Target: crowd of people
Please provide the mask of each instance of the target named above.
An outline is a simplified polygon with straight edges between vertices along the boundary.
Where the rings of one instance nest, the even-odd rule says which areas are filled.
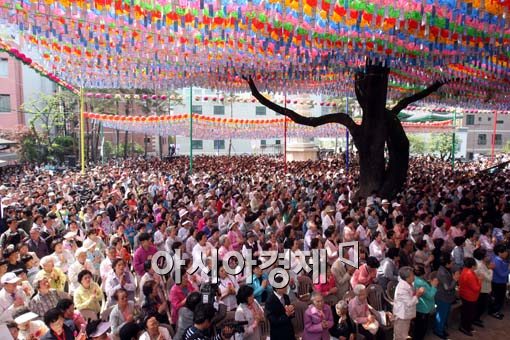
[[[394,339],[423,339],[429,333],[446,340],[451,329],[450,314],[460,306],[460,331],[469,336],[483,331],[485,317],[502,320],[509,274],[508,250],[510,245],[510,171],[503,167],[487,172],[488,162],[457,163],[455,171],[443,161],[429,157],[412,158],[406,187],[396,198],[379,197],[378,193],[356,200],[357,168],[353,162],[347,174],[341,158],[289,163],[285,171],[281,159],[263,156],[223,157],[198,156],[194,160],[193,176],[189,172],[187,157],[173,157],[170,161],[131,159],[88,168],[84,174],[70,169],[59,172],[27,165],[2,172],[0,180],[0,326],[8,330],[14,339],[186,339],[311,339],[355,339],[359,333],[367,339],[384,339],[392,328]],[[312,271],[299,270],[302,253],[325,249],[327,269],[314,283]],[[162,276],[151,259],[161,250],[185,262],[178,279],[176,269]],[[287,285],[281,285],[282,276],[271,277],[270,272],[283,264],[264,265],[267,250],[289,255],[287,270],[290,279]],[[256,260],[249,278],[244,270],[234,276],[228,269],[240,265],[234,257],[225,257],[233,250]],[[200,261],[211,269],[213,249],[218,249],[218,283],[204,270],[188,270]],[[339,243],[357,241],[359,251],[353,247],[339,248]],[[380,291],[385,298],[375,305],[372,292]],[[358,268],[345,264],[345,259],[360,263]]]

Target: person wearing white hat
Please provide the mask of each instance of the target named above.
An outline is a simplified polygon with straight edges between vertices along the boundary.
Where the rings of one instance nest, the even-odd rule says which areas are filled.
[[[91,261],[87,259],[87,249],[82,247],[77,249],[75,253],[76,261],[70,266],[68,270],[69,288],[69,293],[72,295],[79,286],[78,278],[78,274],[83,270],[89,270],[93,275],[97,275],[96,271]]]
[[[14,320],[18,326],[19,331],[18,335],[18,339],[39,339],[48,331],[48,327],[40,320],[35,320],[40,317],[35,313],[29,310],[24,308],[19,310],[13,314]]]
[[[13,320],[12,314],[21,308],[27,307],[28,299],[23,290],[18,284],[20,280],[15,273],[8,272],[1,277],[0,281],[3,286],[2,290],[0,290],[0,322],[4,322]]]
[[[50,255],[41,259],[40,262],[42,269],[37,273],[35,281],[37,281],[41,278],[46,277],[49,281],[51,289],[52,288],[62,292],[64,291],[65,284],[67,280],[66,276],[59,268],[55,267],[54,262],[54,258]]]
[[[330,206],[327,206],[325,210],[321,213],[322,229],[323,231],[327,230],[328,227],[331,226],[335,225],[335,211],[334,207]]]

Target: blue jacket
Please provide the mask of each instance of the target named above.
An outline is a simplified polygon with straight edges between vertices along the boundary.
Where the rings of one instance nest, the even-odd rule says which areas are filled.
[[[259,280],[254,273],[252,277],[252,282],[250,285],[254,290],[254,296],[256,300],[260,303],[262,303],[262,300],[261,302],[263,292],[266,291],[268,296],[273,292],[272,287],[268,284],[265,289],[261,286],[261,284]],[[268,282],[268,277],[266,273],[263,273],[261,277],[262,279],[263,280],[267,280]]]
[[[495,267],[493,271],[493,277],[492,281],[493,283],[504,284],[508,283],[509,271],[510,273],[509,267],[509,263],[504,260],[498,256],[494,256],[493,263],[494,261]]]

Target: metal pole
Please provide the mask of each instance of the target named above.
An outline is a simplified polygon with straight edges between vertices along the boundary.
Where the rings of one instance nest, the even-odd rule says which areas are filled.
[[[190,86],[190,97],[189,101],[190,107],[189,106],[190,120],[190,138],[189,155],[190,159],[189,162],[190,170],[190,175],[192,174],[193,168],[193,150],[192,146],[193,138],[193,127],[192,98],[192,86]]]
[[[494,160],[495,154],[495,147],[497,128],[497,114],[498,116],[497,109],[494,113],[494,115],[493,120],[494,118],[493,129],[492,139],[491,148],[491,162],[495,161]]]
[[[287,172],[287,116],[284,116],[284,170],[286,174]],[[287,96],[285,91],[284,98],[284,104],[285,110],[287,107]]]
[[[232,93],[230,95],[230,115],[231,121],[233,118],[233,105],[234,97]],[[230,158],[231,154],[232,144],[232,139],[230,135],[229,142],[229,148],[228,155]]]
[[[84,106],[84,92],[82,87],[80,90],[80,152],[81,170],[81,174],[85,174],[85,131]]]
[[[346,127],[346,149],[345,153],[346,169],[347,174],[349,171],[349,131]],[[346,96],[346,114],[349,115],[349,98],[350,97]]]
[[[456,130],[456,117],[457,111],[455,108],[453,118],[453,124],[452,143],[452,152],[451,150],[452,157],[452,161],[451,159],[452,165],[452,172],[454,171],[455,167],[455,151],[456,145],[455,147],[455,142],[456,134],[455,136]]]

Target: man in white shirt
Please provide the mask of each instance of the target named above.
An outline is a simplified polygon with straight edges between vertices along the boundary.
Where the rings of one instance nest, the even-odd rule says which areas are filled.
[[[322,215],[322,230],[324,231],[330,226],[336,225],[335,224],[335,218],[334,220],[335,209],[331,206],[327,206]]]
[[[12,315],[14,312],[22,308],[28,308],[28,299],[23,290],[21,286],[18,286],[18,282],[21,280],[14,273],[8,272],[3,275],[0,280],[3,286],[2,290],[0,290],[0,323],[4,323],[13,320]]]

